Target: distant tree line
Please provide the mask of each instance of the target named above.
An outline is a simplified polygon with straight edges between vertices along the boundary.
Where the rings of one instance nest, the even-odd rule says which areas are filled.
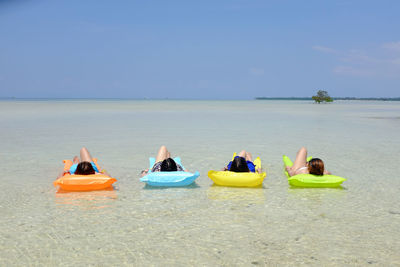
[[[383,97],[379,98],[373,97],[362,98],[352,97],[335,97],[332,99],[337,100],[371,100],[388,101],[400,101],[400,97],[392,98],[387,98]]]
[[[350,97],[332,97],[333,100],[356,100],[375,101],[400,101],[400,97],[392,98],[383,98],[370,97],[366,98]],[[259,100],[312,100],[312,97],[257,97],[254,99]]]
[[[369,98],[345,97],[337,97],[333,98],[329,96],[328,92],[324,90],[318,90],[316,95],[315,95],[310,98],[311,97],[256,97],[256,100],[311,100],[311,99],[315,101],[315,103],[319,103],[318,104],[326,102],[327,103],[332,102],[335,100],[368,100],[389,101],[400,101],[400,97],[392,98],[384,98],[386,97],[378,98],[371,97]]]

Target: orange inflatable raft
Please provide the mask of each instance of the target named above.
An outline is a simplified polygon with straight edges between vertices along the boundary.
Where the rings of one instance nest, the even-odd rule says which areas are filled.
[[[68,191],[85,191],[100,190],[110,188],[114,182],[118,181],[117,180],[104,174],[82,175],[76,175],[66,174],[53,182],[54,186],[58,186],[62,189]],[[69,171],[69,170],[73,164],[71,160],[64,160],[64,171]],[[98,170],[101,170],[97,163],[97,159],[93,158],[93,161],[97,167]]]

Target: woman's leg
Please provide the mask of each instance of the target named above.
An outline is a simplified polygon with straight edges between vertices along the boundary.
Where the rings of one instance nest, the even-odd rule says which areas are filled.
[[[246,159],[246,161],[253,161],[252,159],[252,155],[251,153],[244,150],[243,150],[237,155]]]
[[[81,161],[93,162],[91,161],[93,161],[91,156],[88,150],[84,147],[80,150],[80,155]]]
[[[167,149],[165,145],[161,146],[157,154],[156,158],[156,162],[159,162],[164,160],[170,157],[170,153]]]
[[[244,150],[243,150],[240,152],[239,153],[237,156],[241,157],[246,158],[246,153],[248,153]]]
[[[300,168],[306,166],[307,160],[307,149],[304,147],[302,147],[297,153],[295,161],[292,167],[291,168],[292,171],[294,172]]]
[[[252,155],[250,152],[246,152],[246,158],[245,156],[246,161],[250,161],[253,162]]]

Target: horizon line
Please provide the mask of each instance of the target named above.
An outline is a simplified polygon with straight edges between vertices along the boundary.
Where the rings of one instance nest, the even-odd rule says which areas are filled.
[[[228,100],[232,101],[249,100],[312,100],[312,97],[305,96],[299,97],[292,96],[288,97],[279,96],[277,97],[256,97],[248,99],[238,99],[216,98],[148,98],[114,97],[82,97],[78,98],[70,97],[0,97],[0,100],[197,100],[201,101],[210,100]],[[337,100],[400,100],[400,97],[361,97],[347,96],[345,97],[332,97],[332,99]]]

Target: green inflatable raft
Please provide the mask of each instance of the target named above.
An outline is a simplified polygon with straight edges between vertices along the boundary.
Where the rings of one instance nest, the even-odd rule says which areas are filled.
[[[292,167],[293,163],[290,158],[284,155],[283,160],[285,167],[285,173],[288,178],[288,181],[291,186],[301,187],[324,188],[329,188],[340,187],[341,183],[347,179],[337,176],[333,175],[326,175],[320,176],[309,174],[300,174],[290,177],[286,169],[287,166]],[[306,159],[308,161],[313,157],[310,157]]]

